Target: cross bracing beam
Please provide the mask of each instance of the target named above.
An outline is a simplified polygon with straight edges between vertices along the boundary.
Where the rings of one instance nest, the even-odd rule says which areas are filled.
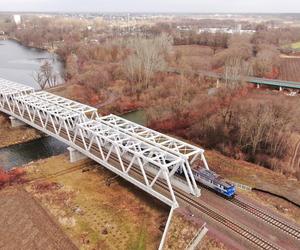
[[[118,116],[112,114],[107,116],[97,118],[102,121],[106,124],[114,127],[119,129],[124,132],[131,134],[144,140],[155,144],[166,150],[181,156],[188,158],[193,157],[196,155],[201,156],[204,152],[204,150],[200,148],[172,137],[158,132],[148,128],[141,125],[127,120]]]
[[[0,91],[3,88],[9,89],[15,93],[17,90],[20,93],[31,93],[35,90],[33,88],[26,85],[21,84],[17,83],[1,78],[0,79]]]
[[[31,93],[33,93],[34,89],[28,86],[16,83],[0,78],[0,107],[4,107],[6,104],[11,111],[12,109],[11,102],[12,98],[21,95],[25,95]]]
[[[172,176],[179,172],[184,176],[184,180],[189,191],[192,195],[200,196],[200,191],[197,185],[192,172],[191,165],[197,158],[202,161],[208,169],[207,163],[204,156],[204,150],[193,145],[183,142],[179,140],[150,129],[135,123],[114,115],[109,115],[96,119],[109,126],[129,135],[139,139],[174,155],[182,159],[181,163],[178,170],[170,169]]]
[[[34,110],[39,110],[43,112],[45,112],[45,114],[49,114],[63,120],[70,119],[81,116],[80,115],[80,113],[74,111],[67,108],[62,107],[45,100],[39,98],[33,95],[23,95],[13,98],[17,101],[15,105],[19,108],[24,108],[21,110],[25,110],[25,108],[31,107],[33,111]]]
[[[202,160],[204,157],[204,150],[196,146],[177,139],[148,128],[136,123],[127,120],[118,116],[112,114],[107,116],[102,117],[98,118],[108,125],[113,126],[125,132],[133,135],[160,147],[168,151],[185,158],[188,159],[189,163],[191,164],[198,159]],[[208,168],[206,161],[204,166]]]
[[[77,102],[63,97],[52,94],[48,92],[42,91],[38,91],[40,92],[35,92],[30,95],[32,95],[37,97],[41,99],[63,107],[67,108],[76,112],[84,113],[84,114],[88,116],[92,119],[98,117],[97,110],[96,108]]]

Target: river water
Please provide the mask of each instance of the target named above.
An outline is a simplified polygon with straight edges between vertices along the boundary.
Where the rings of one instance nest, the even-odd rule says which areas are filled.
[[[7,40],[5,41],[0,41],[0,77],[28,85],[38,89],[38,85],[34,81],[32,74],[39,69],[42,62],[46,59],[52,61],[54,69],[58,74],[62,74],[63,70],[63,65],[55,54],[51,54],[45,51],[25,47],[14,41]],[[46,137],[30,142],[12,146],[0,149],[0,166],[7,170],[17,166],[20,166],[29,162],[45,158],[63,153],[67,151],[67,145],[51,137]],[[145,116],[142,110],[128,113],[123,116],[124,118],[141,124],[145,124]]]
[[[59,76],[61,76],[63,71],[63,63],[59,61],[59,59],[57,55],[46,51],[27,47],[23,46],[17,42],[10,40],[0,41],[0,77],[13,81],[25,84],[33,87],[37,89],[39,88],[38,84],[35,82],[33,77],[34,73],[38,71],[41,63],[47,60],[51,62],[53,66],[54,72]],[[58,78],[60,83],[62,81],[61,77]]]

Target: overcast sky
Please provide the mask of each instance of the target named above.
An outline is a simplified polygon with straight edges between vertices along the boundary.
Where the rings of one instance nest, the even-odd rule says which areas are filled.
[[[75,11],[114,12],[195,12],[274,12],[300,12],[300,0],[0,0],[0,11]]]

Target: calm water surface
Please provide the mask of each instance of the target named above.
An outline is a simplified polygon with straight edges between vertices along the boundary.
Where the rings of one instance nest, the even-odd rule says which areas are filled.
[[[49,52],[37,49],[25,47],[15,41],[9,40],[0,41],[0,77],[13,81],[25,84],[33,87],[37,89],[39,88],[38,84],[34,81],[33,74],[38,71],[40,66],[45,60],[49,60],[52,64],[55,72],[58,76],[62,75],[63,71],[63,64],[59,60],[58,56]],[[61,76],[59,81],[62,81]]]

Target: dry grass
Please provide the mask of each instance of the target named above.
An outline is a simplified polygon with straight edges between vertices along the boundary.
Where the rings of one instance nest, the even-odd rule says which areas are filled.
[[[83,161],[76,164],[70,164],[67,155],[60,155],[33,163],[26,166],[27,178],[30,182],[26,184],[26,190],[34,195],[42,204],[57,220],[76,245],[81,249],[157,249],[162,236],[162,231],[168,215],[168,208],[118,177],[110,186],[106,185],[107,178],[115,177],[110,172],[89,161]],[[193,238],[200,226],[186,220],[184,216],[175,212],[173,217],[166,244],[166,249],[184,249],[189,241]],[[206,242],[201,246],[211,246],[212,239]],[[205,249],[216,249],[210,247]]]
[[[184,209],[180,209],[177,211],[175,211],[174,216],[171,222],[170,226],[170,230],[167,236],[167,242],[164,249],[167,250],[179,250],[186,249],[186,246],[191,242],[202,226],[203,222],[198,220],[196,220],[190,217],[188,210]],[[221,242],[214,237],[208,232],[201,241],[199,245],[197,246],[197,250],[227,250],[228,248]]]
[[[72,240],[82,249],[156,249],[161,238],[161,232],[158,227],[164,223],[166,213],[161,204],[149,198],[145,198],[145,194],[139,192],[133,187],[123,181],[118,180],[109,187],[106,184],[106,179],[112,176],[109,172],[101,168],[94,166],[92,162],[87,163],[68,173],[63,171],[68,170],[76,165],[69,163],[66,155],[61,155],[29,165],[27,168],[28,178],[33,180],[42,177],[47,177],[44,179],[39,179],[27,185],[27,190],[40,200],[43,205],[53,214],[63,227]],[[89,168],[87,172],[82,171],[83,168]]]
[[[170,225],[170,230],[167,236],[167,240],[165,246],[165,250],[178,250],[185,249],[187,245],[193,238],[196,235],[197,231],[197,227],[190,222],[186,220],[183,216],[178,213],[175,212]]]
[[[7,115],[1,114],[0,115],[0,148],[7,147],[13,145],[22,143],[37,139],[41,137],[41,134],[36,130],[32,128],[26,127],[27,126],[16,128],[11,128],[10,126],[10,122]]]

